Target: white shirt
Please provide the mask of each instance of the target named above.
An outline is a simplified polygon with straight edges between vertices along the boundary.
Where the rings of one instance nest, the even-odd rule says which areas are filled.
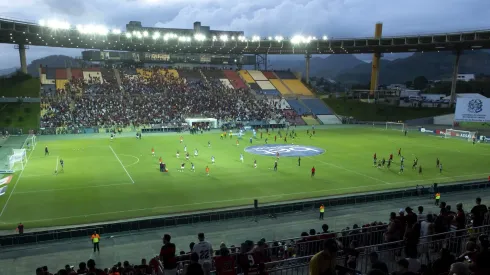
[[[194,253],[194,252],[198,254],[199,258],[199,263],[201,264],[205,262],[211,262],[214,253],[212,247],[210,243],[206,241],[202,241],[194,245],[192,252]]]

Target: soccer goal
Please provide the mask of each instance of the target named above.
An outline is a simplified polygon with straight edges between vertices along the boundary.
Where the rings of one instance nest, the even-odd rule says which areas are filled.
[[[34,150],[35,147],[37,142],[37,139],[35,135],[29,135],[26,139],[24,143],[21,148],[24,149],[26,149],[28,151]]]
[[[389,129],[393,130],[404,131],[405,129],[405,125],[404,123],[394,122],[386,122],[386,127],[387,131]]]
[[[27,163],[27,153],[26,149],[13,149],[13,153],[9,157],[9,170],[15,171],[22,170],[24,169]]]
[[[467,139],[467,141],[472,141],[473,137],[475,137],[476,133],[476,132],[460,130],[450,129],[446,129],[445,132],[444,137],[447,138],[455,137],[458,138]]]

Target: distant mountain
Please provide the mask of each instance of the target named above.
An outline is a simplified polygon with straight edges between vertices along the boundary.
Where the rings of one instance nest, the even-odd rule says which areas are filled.
[[[17,68],[8,68],[6,69],[0,69],[0,77],[7,76],[11,75],[13,73],[17,70],[19,69]]]
[[[429,53],[416,53],[409,57],[391,61],[382,59],[380,66],[379,84],[385,84],[404,83],[405,81],[412,80],[418,76],[424,76],[430,80],[438,80],[451,77],[455,60],[455,56],[450,52],[431,52]],[[486,51],[469,51],[464,53],[461,57],[458,69],[459,73],[486,74],[490,74],[490,53]],[[345,70],[338,74],[335,79],[344,83],[360,83],[364,84],[370,82],[371,72],[371,63],[362,63],[353,68]]]
[[[34,60],[29,64],[27,69],[29,74],[30,74],[34,77],[39,77],[39,72],[38,70],[40,66],[47,66],[52,68],[75,67],[80,67],[82,62],[72,57],[61,55],[51,55],[46,57]]]
[[[335,78],[340,72],[348,70],[365,63],[352,55],[330,55],[324,58],[322,57],[315,57],[311,58],[310,63],[310,77],[314,77]],[[300,59],[294,59],[270,60],[269,65],[275,70],[285,69],[289,69],[292,71],[300,72],[304,75],[306,69],[305,64],[304,58]]]

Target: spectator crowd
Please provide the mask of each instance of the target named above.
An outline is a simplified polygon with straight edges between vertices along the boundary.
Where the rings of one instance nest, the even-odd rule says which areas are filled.
[[[77,268],[67,265],[55,274],[143,274],[162,274],[205,275],[266,274],[309,268],[309,275],[353,275],[358,274],[383,275],[490,275],[490,244],[488,235],[490,231],[490,211],[477,197],[476,203],[469,212],[464,211],[462,203],[457,203],[455,213],[448,204],[441,202],[439,206],[439,213],[424,213],[424,208],[420,205],[416,211],[409,207],[390,214],[387,222],[373,222],[360,226],[356,224],[339,232],[330,232],[327,224],[323,224],[319,233],[314,229],[302,233],[300,238],[268,242],[264,239],[257,241],[246,240],[239,246],[220,244],[219,249],[215,250],[202,233],[198,234],[196,242],[190,243],[187,251],[178,251],[169,234],[164,235],[160,253],[148,261],[143,258],[139,264],[131,264],[126,261],[104,269],[98,269],[93,259],[80,263]],[[51,274],[46,266],[37,269],[35,274],[44,275]]]

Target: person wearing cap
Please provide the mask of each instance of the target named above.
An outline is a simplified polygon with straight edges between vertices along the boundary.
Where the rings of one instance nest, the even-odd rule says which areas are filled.
[[[325,208],[323,204],[321,204],[319,208],[320,214],[319,219],[322,220],[324,219],[324,216]]]
[[[338,248],[337,242],[333,239],[329,239],[324,242],[324,246],[322,251],[314,255],[311,259],[309,265],[309,275],[336,275],[336,260]]]
[[[91,236],[91,240],[93,244],[93,249],[95,253],[96,251],[96,250],[100,252],[99,244],[100,240],[100,236],[95,230],[94,232]]]

